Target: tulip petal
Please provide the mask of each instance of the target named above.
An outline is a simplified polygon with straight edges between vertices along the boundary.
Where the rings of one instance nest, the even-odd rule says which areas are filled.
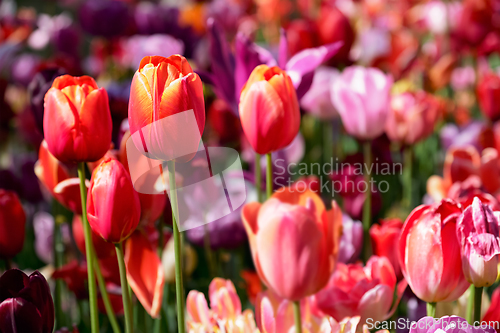
[[[141,232],[136,232],[125,242],[125,262],[127,273],[127,278],[131,287],[138,299],[149,314],[154,318],[158,317],[160,312],[163,298],[164,274],[160,260],[155,250],[147,238]]]
[[[6,332],[19,333],[23,332],[38,333],[51,333],[53,328],[47,329],[43,326],[41,316],[34,304],[22,298],[11,298],[3,301],[0,305],[0,332]]]
[[[69,178],[63,181],[62,181],[54,187],[53,192],[54,196],[62,205],[78,215],[82,214],[81,200],[80,187],[80,178]],[[86,179],[85,183],[87,188],[91,187],[90,186],[90,181]]]
[[[363,294],[363,295],[359,302],[357,313],[361,314],[361,321],[365,322],[367,318],[371,318],[375,321],[381,321],[386,319],[386,317],[390,310],[393,299],[393,289],[392,289],[386,285],[380,284]]]
[[[27,285],[29,284],[29,277],[25,273],[20,270],[16,269],[6,270],[6,272],[0,276],[0,303],[9,298],[17,297],[18,293]]]
[[[93,78],[89,76],[84,76],[76,77],[69,75],[63,75],[54,79],[52,86],[54,88],[61,90],[69,86],[80,86],[87,85],[95,89],[99,88],[98,87],[97,84]]]
[[[271,303],[267,297],[264,297],[261,302],[260,305],[260,313],[261,313],[259,329],[260,329],[262,333],[275,333],[276,331],[276,322],[274,316],[274,312]]]
[[[208,307],[206,299],[203,293],[194,290],[190,291],[186,300],[186,307],[189,314],[195,322],[200,323],[204,325],[210,325],[211,320],[210,319],[210,311]]]

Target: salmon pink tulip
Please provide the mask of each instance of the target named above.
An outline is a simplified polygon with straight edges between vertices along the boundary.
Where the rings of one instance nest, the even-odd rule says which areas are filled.
[[[392,77],[386,75],[378,69],[374,68],[366,68],[358,66],[352,66],[345,69],[342,73],[339,78],[334,81],[331,96],[333,104],[340,115],[345,128],[348,133],[360,139],[373,139],[382,134],[384,130],[389,109],[390,98],[389,93],[393,83]]]
[[[282,188],[263,204],[255,202],[245,205],[242,212],[243,221],[248,235],[254,263],[261,279],[268,287],[281,297],[294,301],[316,293],[326,285],[335,266],[338,254],[342,220],[341,212],[336,203],[332,202],[332,210],[326,211],[324,204],[317,194],[309,190],[300,193],[290,188]]]
[[[491,285],[497,280],[500,249],[500,212],[493,212],[489,205],[483,204],[479,198],[475,197],[471,205],[467,207],[459,218],[457,224],[457,235],[460,245],[463,272],[467,281],[477,287],[486,287]]]
[[[82,162],[95,161],[101,158],[110,148],[112,132],[112,124],[107,92],[103,88],[99,88],[94,80],[89,76],[75,77],[66,74],[55,79],[45,98],[44,131],[48,149],[60,162]]]
[[[4,258],[8,259],[13,257],[21,251],[24,245],[25,231],[26,215],[19,199],[15,192],[0,189],[0,258]]]
[[[130,176],[123,166],[118,160],[111,158],[107,158],[101,162],[99,166],[93,172],[88,192],[87,207],[88,221],[93,231],[102,237],[106,241],[114,243],[120,243],[131,235],[138,225],[140,218],[140,202],[138,193],[134,190]]]
[[[239,108],[239,112],[242,126],[246,137],[254,150],[260,154],[265,154],[282,149],[290,144],[296,136],[299,130],[300,122],[300,114],[298,101],[296,92],[291,79],[286,72],[278,67],[269,67],[266,65],[258,65],[253,71],[241,92]]]
[[[201,137],[205,124],[205,111],[202,82],[198,75],[194,72],[186,59],[179,55],[173,55],[167,58],[159,56],[150,56],[143,58],[133,78],[131,85],[128,116],[130,127],[130,132],[137,148],[141,151],[147,151],[150,157],[163,160],[170,160],[173,140],[184,140],[186,130],[192,130],[199,131],[197,138]],[[189,110],[193,110],[196,123],[194,129],[177,129],[178,132],[172,133],[172,128],[169,128],[169,133],[163,133],[166,129],[157,122],[168,117]],[[185,144],[189,145],[192,151],[197,151],[199,139]],[[141,136],[133,135],[140,130]]]
[[[312,297],[313,299],[314,308],[320,313],[330,316],[339,321],[347,317],[360,316],[363,325],[369,317],[375,321],[383,321],[390,317],[396,308],[403,291],[406,287],[406,282],[403,280],[398,286],[394,270],[390,262],[387,258],[383,257],[372,256],[364,268],[361,263],[345,265],[339,262],[327,286]],[[393,298],[397,287],[398,301],[394,303]]]
[[[456,234],[456,228],[457,220],[462,212],[458,204],[448,199],[444,199],[439,202],[429,205],[422,205],[414,209],[405,222],[400,237],[398,247],[398,255],[403,275],[417,297],[428,303],[433,303],[447,301],[455,301],[465,292],[469,285],[462,271],[462,262],[460,252],[460,244]]]

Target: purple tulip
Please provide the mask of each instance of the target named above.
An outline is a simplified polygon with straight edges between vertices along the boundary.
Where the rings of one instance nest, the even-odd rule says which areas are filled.
[[[343,214],[342,223],[342,234],[340,242],[338,260],[343,263],[347,264],[356,262],[361,252],[363,244],[363,229],[361,221],[354,221],[352,218],[345,214]]]
[[[24,86],[28,86],[31,81],[36,73],[36,70],[40,62],[40,59],[37,55],[25,53],[27,54],[22,54],[16,57],[13,62],[10,69],[13,81],[20,84]]]
[[[491,327],[484,324],[477,326],[470,325],[466,320],[460,317],[456,316],[445,316],[441,318],[437,319],[428,316],[422,318],[417,322],[413,322],[410,327],[410,333],[482,333],[496,333],[495,329]]]
[[[479,138],[481,133],[485,128],[486,126],[483,122],[479,121],[473,121],[468,124],[464,126],[459,127],[454,124],[448,124],[444,126],[441,130],[440,135],[441,144],[444,150],[447,150],[451,147],[464,147],[468,145],[472,145],[481,151],[482,149]]]
[[[345,128],[348,133],[360,139],[373,139],[379,136],[384,132],[387,115],[389,110],[390,96],[390,92],[393,82],[392,77],[375,68],[366,68],[358,66],[351,66],[344,70],[339,78],[335,82],[332,89],[332,101],[340,115]]]
[[[472,205],[468,206],[457,221],[457,236],[461,246],[462,267],[466,280],[477,287],[484,287],[492,285],[495,282],[498,275],[498,269],[500,249],[500,212],[493,212],[490,206],[482,203],[478,197],[474,197]]]
[[[122,42],[123,49],[127,51],[124,57],[124,65],[134,69],[139,67],[141,60],[145,57],[151,55],[160,55],[164,57],[168,57],[174,54],[184,54],[184,47],[183,42],[169,35],[163,34],[155,34],[150,36],[134,35]]]
[[[126,2],[115,0],[86,0],[80,8],[79,15],[80,23],[84,31],[92,35],[105,37],[109,38],[122,36],[127,30],[130,19],[130,15],[129,8]]]
[[[36,74],[33,79],[28,86],[28,91],[29,99],[32,111],[38,128],[43,135],[43,126],[44,104],[44,98],[46,93],[50,89],[55,78],[66,73],[62,68],[49,68],[41,71]]]
[[[10,332],[30,332],[51,333],[54,326],[54,306],[49,286],[43,275],[36,271],[29,276],[17,269],[12,269],[5,272],[0,278],[0,331],[5,333]]]
[[[323,66],[319,66],[315,72],[311,87],[302,98],[300,102],[301,106],[309,113],[321,119],[332,119],[337,117],[338,113],[331,101],[331,89],[335,80],[339,78],[340,72],[335,68]]]

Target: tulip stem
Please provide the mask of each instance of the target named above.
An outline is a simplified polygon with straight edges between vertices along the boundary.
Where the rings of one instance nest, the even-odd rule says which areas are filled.
[[[474,287],[475,289],[474,302],[474,324],[480,325],[479,324],[479,323],[481,319],[481,307],[482,299],[483,287]]]
[[[178,326],[178,333],[185,333],[185,325],[183,291],[182,262],[182,246],[181,235],[177,224],[178,208],[176,187],[175,178],[175,161],[172,160],[167,162],[169,176],[170,198],[172,209],[173,221],[172,228],[173,226],[175,262],[175,273],[176,295],[177,304]]]
[[[258,202],[262,203],[262,199],[261,174],[261,165],[260,163],[261,159],[261,155],[257,153],[255,155],[255,178],[254,182],[257,193]]]
[[[122,299],[124,308],[125,324],[127,333],[133,333],[133,329],[131,315],[131,302],[126,273],[125,262],[124,263],[123,248],[122,243],[116,243],[115,246],[118,261],[120,276],[120,280],[122,291]]]
[[[57,215],[54,221],[53,244],[53,251],[54,267],[57,269],[61,267],[63,263],[63,257],[64,245],[62,244],[61,233],[61,229],[60,224],[65,221],[63,216]],[[60,279],[56,279],[55,284],[54,297],[54,301],[56,324],[56,328],[60,328],[65,326],[64,315],[62,308],[61,302],[62,296],[62,285],[63,281]]]
[[[98,261],[94,260],[95,269],[96,275],[98,281],[98,285],[101,295],[105,308],[106,312],[114,333],[119,333],[121,332],[110,301],[109,296],[107,292],[105,283]],[[95,254],[95,249],[93,249],[93,254]]]
[[[363,250],[365,262],[367,261],[371,254],[371,245],[369,231],[371,223],[371,201],[372,197],[371,184],[371,177],[370,173],[372,161],[371,146],[371,141],[365,141],[363,144],[364,164],[365,166],[364,175],[365,199],[363,207],[363,219],[364,241],[364,245]]]
[[[469,324],[473,324],[474,301],[475,299],[475,289],[474,285],[471,284],[468,290],[469,290],[468,300],[467,304],[466,313],[466,318],[465,318]]]
[[[412,202],[412,173],[413,155],[412,148],[413,147],[409,146],[405,148],[403,153],[404,157],[403,191],[404,204],[410,209],[414,208],[413,207]]]
[[[93,261],[94,263],[93,250],[92,252],[93,247],[91,235],[91,231],[87,216],[86,204],[87,200],[87,188],[85,182],[85,164],[81,161],[78,165],[78,174],[80,181],[80,190],[82,210],[82,221],[84,232],[85,243],[87,263],[88,277],[89,299],[90,310],[91,330],[92,333],[99,333],[98,309],[97,306],[97,296],[96,281],[94,277],[94,268]]]
[[[331,164],[333,165],[333,127],[332,120],[328,119],[323,121],[323,152],[324,164],[328,164],[328,163],[332,162]]]
[[[434,302],[430,302],[432,303],[427,303],[427,316],[434,317],[435,317],[436,311],[436,303]]]
[[[293,304],[293,308],[295,324],[295,332],[298,333],[302,333],[301,313],[300,305],[300,301],[294,301]]]
[[[266,155],[267,161],[266,177],[267,187],[267,196],[268,200],[272,195],[273,191],[273,183],[272,164],[272,155],[273,154],[269,153]]]

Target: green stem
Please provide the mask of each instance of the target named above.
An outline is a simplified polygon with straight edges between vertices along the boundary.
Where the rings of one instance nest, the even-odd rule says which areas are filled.
[[[404,157],[403,191],[404,204],[411,209],[413,208],[412,197],[412,174],[413,156],[412,147],[409,146],[405,148],[403,153]]]
[[[364,246],[363,250],[364,256],[365,261],[367,261],[371,254],[371,243],[370,238],[369,231],[371,224],[371,201],[372,197],[371,188],[371,177],[370,173],[372,161],[371,148],[371,141],[367,141],[363,143],[364,162],[365,166],[364,185],[366,188],[364,205],[363,206],[363,218],[364,240]]]
[[[60,223],[64,218],[57,215],[54,221],[53,246],[54,266],[56,269],[61,267],[63,263],[63,256],[64,246],[62,242]],[[65,326],[64,318],[65,318],[62,308],[61,302],[62,296],[62,285],[63,281],[60,279],[56,279],[55,284],[54,299],[54,303],[56,323],[56,328],[60,328]]]
[[[257,192],[258,202],[262,202],[262,196],[261,177],[261,165],[260,163],[261,159],[261,155],[257,153],[255,155],[255,181],[254,179],[255,187]]]
[[[115,246],[118,261],[120,276],[120,280],[122,291],[122,299],[124,308],[125,324],[127,333],[133,333],[133,329],[131,317],[131,300],[129,296],[128,284],[127,280],[126,271],[123,253],[123,248],[122,243],[116,243]]]
[[[436,303],[434,302],[432,303],[427,303],[427,316],[434,317],[435,317],[436,311]]]
[[[272,157],[271,153],[267,153],[269,154],[266,154],[267,162],[266,176],[267,190],[267,196],[268,200],[272,195],[273,191],[273,184],[272,165]]]
[[[170,200],[172,208],[173,220],[174,249],[175,257],[175,273],[176,295],[177,303],[178,325],[178,333],[185,333],[185,325],[183,291],[182,264],[182,246],[181,235],[178,227],[176,218],[178,209],[177,196],[175,180],[175,161],[172,160],[167,162],[169,176],[170,194]]]
[[[478,324],[479,325],[481,318],[481,307],[482,299],[483,287],[475,287],[474,304],[474,324]]]
[[[293,302],[293,308],[295,324],[295,332],[298,333],[302,333],[301,315],[300,302],[301,301],[297,301]]]
[[[87,217],[86,205],[87,197],[87,189],[85,183],[85,164],[81,161],[78,165],[78,174],[80,181],[80,190],[82,206],[82,222],[84,230],[87,263],[88,275],[89,297],[91,327],[91,333],[99,333],[98,309],[97,304],[97,296],[96,281],[94,277],[94,264],[93,266],[94,259],[92,250],[93,248],[90,226]]]
[[[468,290],[469,290],[466,312],[466,318],[465,318],[469,324],[473,324],[474,301],[475,297],[475,289],[474,285],[471,284]]]
[[[333,157],[333,126],[332,121],[327,119],[323,121],[323,150],[324,164],[330,163],[332,161]]]
[[[107,292],[105,283],[99,264],[96,259],[94,262],[96,276],[98,281],[98,285],[101,295],[105,308],[106,312],[114,333],[120,333],[120,328],[116,318]],[[93,254],[95,254],[95,250],[93,250]]]

